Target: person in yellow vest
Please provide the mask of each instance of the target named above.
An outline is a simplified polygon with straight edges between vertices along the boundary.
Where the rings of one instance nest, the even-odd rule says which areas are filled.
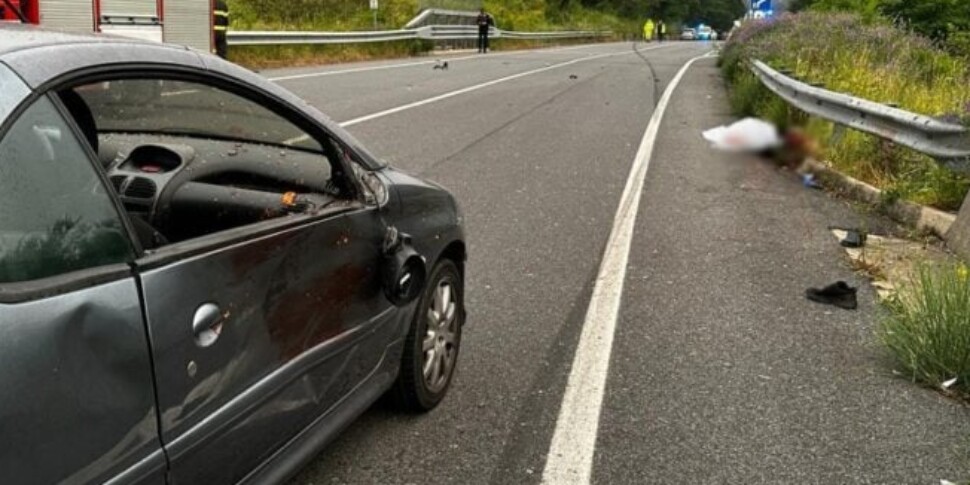
[[[214,5],[213,18],[213,28],[216,54],[221,58],[225,59],[227,55],[227,31],[230,23],[230,19],[228,7],[226,0],[216,0]]]
[[[649,42],[653,40],[653,37],[655,26],[652,19],[647,19],[643,27],[643,41]]]

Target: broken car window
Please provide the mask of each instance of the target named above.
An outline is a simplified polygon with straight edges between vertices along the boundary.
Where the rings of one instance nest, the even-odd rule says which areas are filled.
[[[95,120],[100,130],[114,132],[163,133],[279,145],[320,151],[320,145],[302,130],[281,116],[250,100],[211,86],[186,81],[149,79],[126,79],[96,83],[75,88],[95,113]]]

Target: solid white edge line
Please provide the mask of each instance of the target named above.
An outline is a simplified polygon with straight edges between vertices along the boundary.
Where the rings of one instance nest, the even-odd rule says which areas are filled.
[[[347,127],[400,112],[471,92],[508,81],[578,63],[602,58],[634,54],[635,51],[628,51],[607,53],[587,56],[508,76],[496,79],[439,95],[349,120],[339,123],[341,127]],[[656,46],[648,49],[642,49],[636,52],[653,50],[664,46]]]
[[[336,75],[363,72],[425,65],[437,63],[439,59],[377,66],[369,66],[357,68],[329,71],[324,71],[290,75],[268,78],[271,81],[275,82]],[[540,49],[517,51],[509,51],[488,55],[483,55],[479,54],[473,55],[450,58],[443,56],[440,60],[449,62],[462,61],[472,59],[486,59],[512,55],[542,52],[555,52],[578,49],[603,45],[605,44],[585,44],[578,46],[572,46],[544,49]]]
[[[641,193],[664,113],[676,88],[686,72],[694,62],[710,55],[706,54],[691,59],[682,66],[665,90],[649,121],[629,174],[626,186],[620,200],[611,231],[603,256],[575,354],[542,477],[542,483],[548,485],[586,485],[590,483],[599,421],[606,385],[612,345],[620,307],[629,255]]]

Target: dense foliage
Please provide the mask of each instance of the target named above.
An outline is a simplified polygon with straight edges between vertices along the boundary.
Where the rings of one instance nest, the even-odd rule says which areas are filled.
[[[955,53],[963,55],[970,55],[970,1],[966,0],[796,0],[792,6],[794,10],[807,9],[819,11],[839,11],[857,13],[868,21],[880,17],[891,20],[898,25],[908,28],[939,43]]]

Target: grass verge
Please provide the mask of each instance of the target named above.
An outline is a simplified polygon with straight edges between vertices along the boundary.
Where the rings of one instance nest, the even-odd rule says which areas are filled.
[[[970,178],[941,167],[929,157],[860,132],[840,129],[825,120],[811,118],[793,109],[762,86],[749,70],[746,59],[757,58],[779,68],[787,68],[799,79],[877,102],[891,103],[912,111],[970,125],[970,60],[952,55],[938,48],[925,38],[878,20],[869,21],[851,14],[806,12],[795,15],[785,15],[772,22],[748,22],[735,33],[722,51],[721,66],[731,86],[730,101],[735,113],[744,116],[758,116],[772,121],[782,127],[805,125],[810,134],[822,142],[822,155],[840,171],[910,201],[952,211],[958,210],[970,187]]]
[[[965,399],[970,398],[970,276],[964,264],[924,264],[917,269],[909,284],[899,290],[895,299],[887,303],[890,311],[880,324],[879,337],[911,379]]]
[[[348,62],[416,56],[430,52],[433,47],[432,41],[416,40],[406,40],[375,43],[303,45],[261,46],[232,46],[229,50],[229,60],[252,69],[261,69],[318,65],[341,62]]]
[[[431,41],[419,40],[409,40],[375,43],[316,45],[266,46],[234,46],[229,48],[229,60],[252,69],[265,69],[322,65],[335,63],[411,57],[432,54],[434,46]],[[497,51],[531,49],[611,41],[616,39],[610,37],[593,39],[568,39],[546,40],[518,39],[495,39],[491,41],[491,49]],[[469,41],[467,47],[474,49],[474,41]]]

